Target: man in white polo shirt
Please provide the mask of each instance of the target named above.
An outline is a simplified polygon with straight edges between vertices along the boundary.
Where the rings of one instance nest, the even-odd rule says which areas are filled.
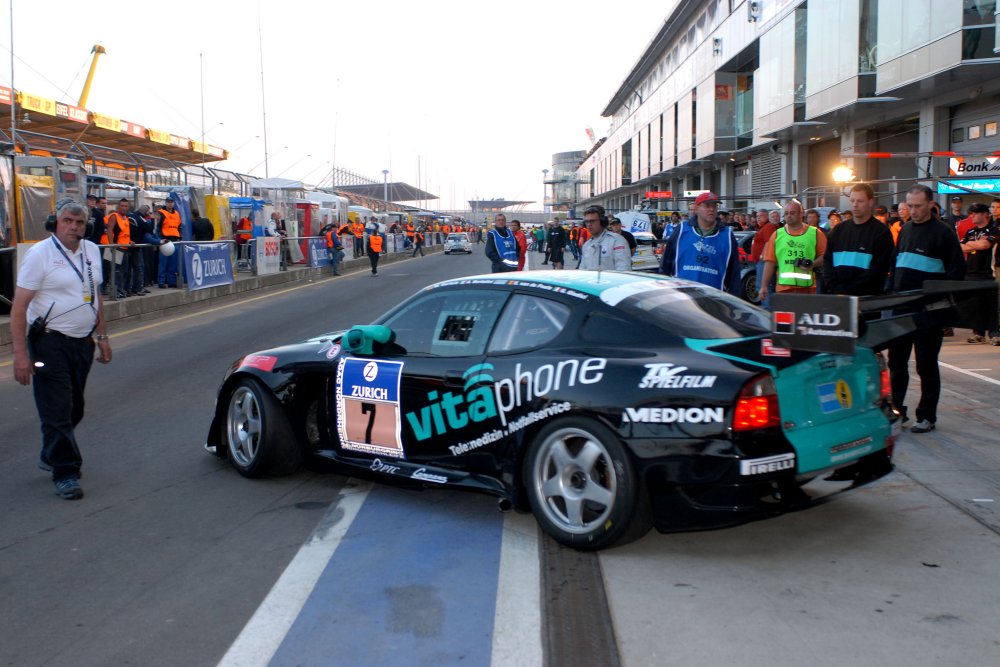
[[[101,311],[100,287],[102,280],[101,252],[94,243],[84,240],[88,209],[72,200],[61,200],[58,205],[55,223],[45,223],[52,236],[28,249],[20,265],[11,313],[15,380],[29,386],[34,375],[34,397],[41,424],[43,443],[38,465],[44,470],[51,471],[57,494],[66,499],[79,499],[84,495],[79,482],[82,459],[73,430],[83,417],[85,384],[94,358],[96,340],[100,363],[110,363],[112,354]]]

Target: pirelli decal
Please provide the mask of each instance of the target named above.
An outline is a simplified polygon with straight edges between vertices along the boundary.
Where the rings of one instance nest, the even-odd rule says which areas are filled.
[[[795,469],[795,454],[789,453],[754,459],[742,460],[740,463],[740,473],[743,477]]]

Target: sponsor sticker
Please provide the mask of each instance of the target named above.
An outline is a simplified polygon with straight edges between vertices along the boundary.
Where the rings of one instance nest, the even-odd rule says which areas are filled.
[[[669,424],[678,423],[723,423],[725,416],[725,409],[721,407],[654,407],[650,408],[626,408],[622,418],[624,422]]]
[[[852,394],[848,383],[843,379],[839,379],[834,382],[829,382],[817,385],[817,391],[819,396],[820,408],[824,414],[829,414],[843,410],[849,410],[853,404]]]
[[[791,470],[795,468],[795,453],[782,454],[754,459],[749,459],[740,461],[740,475],[747,476],[777,472],[785,470]]]
[[[791,350],[786,348],[781,347],[774,345],[773,340],[768,338],[766,338],[761,340],[761,352],[763,356],[778,357],[791,357]]]
[[[268,372],[272,371],[277,361],[277,357],[266,355],[258,355],[253,354],[245,356],[240,365],[241,368],[254,368]]]
[[[645,364],[646,373],[637,386],[641,389],[654,388],[658,389],[671,388],[712,388],[718,376],[708,375],[685,374],[689,367],[683,366],[677,366],[672,363],[655,363],[653,364]]]
[[[343,358],[338,365],[336,388],[337,425],[341,446],[345,449],[398,458],[405,458],[401,437],[400,387],[403,363],[394,361]]]

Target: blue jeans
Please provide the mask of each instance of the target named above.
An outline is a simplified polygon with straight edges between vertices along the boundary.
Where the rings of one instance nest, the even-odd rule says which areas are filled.
[[[760,305],[760,306],[770,311],[770,303],[771,297],[776,287],[776,271],[768,287],[768,296]],[[765,262],[761,259],[757,264],[757,280],[759,281],[762,277],[764,272]],[[760,287],[760,285],[758,281],[758,291]]]
[[[339,265],[344,256],[344,252],[342,250],[328,249],[328,256],[330,260],[333,274],[339,274]]]
[[[178,257],[181,251],[181,246],[175,246],[175,251],[171,256],[166,256],[161,253],[159,259],[158,284],[161,285],[166,284],[171,287],[176,287],[177,283],[178,261]]]

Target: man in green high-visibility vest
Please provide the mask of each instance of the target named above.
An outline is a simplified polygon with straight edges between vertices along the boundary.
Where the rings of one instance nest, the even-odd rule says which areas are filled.
[[[768,241],[763,253],[764,270],[759,283],[759,294],[762,304],[768,295],[770,281],[777,271],[776,292],[816,294],[816,271],[822,264],[827,245],[825,234],[818,228],[805,224],[803,216],[803,208],[799,200],[791,199],[784,207],[785,225],[777,230]]]

